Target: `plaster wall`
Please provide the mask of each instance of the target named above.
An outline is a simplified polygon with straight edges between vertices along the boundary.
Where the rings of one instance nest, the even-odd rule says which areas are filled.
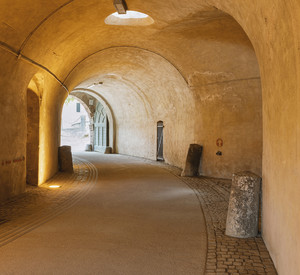
[[[299,98],[300,94],[299,81],[299,34],[298,30],[299,24],[300,5],[299,1],[262,1],[246,2],[240,3],[239,8],[231,6],[229,2],[213,1],[217,6],[231,14],[239,22],[250,38],[255,49],[260,67],[263,93],[263,202],[263,235],[279,274],[300,274],[300,268],[299,262],[300,248],[299,228],[300,224],[300,204],[299,199],[300,189],[299,180],[300,176],[299,131]]]
[[[1,143],[0,166],[0,202],[4,201],[13,196],[18,195],[25,191],[26,179],[26,158],[27,122],[27,106],[26,101],[27,93],[26,82],[29,82],[30,69],[25,64],[21,64],[16,61],[15,57],[0,50],[0,63],[2,68],[6,70],[0,70],[0,118],[1,124],[0,137]]]

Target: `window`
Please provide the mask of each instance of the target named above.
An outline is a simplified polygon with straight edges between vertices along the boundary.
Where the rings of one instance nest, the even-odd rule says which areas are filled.
[[[79,114],[81,110],[80,109],[80,103],[76,103],[76,112],[79,112]]]

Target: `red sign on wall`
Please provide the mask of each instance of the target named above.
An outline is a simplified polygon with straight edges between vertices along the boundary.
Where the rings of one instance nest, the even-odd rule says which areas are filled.
[[[223,140],[220,138],[218,138],[216,142],[216,144],[218,147],[222,147],[223,145]]]

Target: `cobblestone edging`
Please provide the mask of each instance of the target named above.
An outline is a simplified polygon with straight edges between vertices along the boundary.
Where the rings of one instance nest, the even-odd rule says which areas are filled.
[[[229,237],[225,235],[226,220],[231,186],[231,180],[221,179],[217,179],[202,177],[180,177],[181,169],[160,163],[158,165],[166,169],[181,180],[194,191],[200,202],[203,210],[206,222],[208,242],[206,265],[206,270],[205,274],[209,275],[222,274],[253,274],[262,274],[275,275],[277,273],[268,251],[261,237],[242,239]]]
[[[74,157],[74,174],[63,173],[59,173],[52,179],[38,187],[28,186],[26,192],[22,195],[5,203],[0,205],[0,247],[3,246],[29,232],[57,216],[71,207],[87,194],[96,182],[98,175],[97,169],[90,162]],[[62,187],[58,189],[50,189],[49,186],[54,184]]]
[[[181,170],[175,167],[149,160],[144,160],[145,163],[156,166],[162,167],[177,177],[193,190],[198,199],[203,211],[206,222],[208,245],[207,249],[206,270],[206,275],[219,274],[277,274],[272,261],[262,238],[258,237],[254,238],[240,239],[224,236],[229,197],[231,185],[231,180],[227,180],[199,177],[180,177]],[[60,173],[52,179],[39,187],[28,187],[28,192],[21,196],[4,204],[0,205],[0,247],[12,241],[29,232],[58,215],[72,206],[87,194],[93,186],[97,179],[98,175],[97,169],[90,163],[84,160],[78,158],[74,158],[74,174],[70,174]],[[57,184],[63,186],[58,189],[50,190],[48,186],[53,184]]]

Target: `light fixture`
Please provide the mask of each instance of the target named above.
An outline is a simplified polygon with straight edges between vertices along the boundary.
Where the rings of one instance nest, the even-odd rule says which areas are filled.
[[[59,185],[50,185],[49,188],[54,189],[61,188],[61,186]]]
[[[114,0],[114,5],[119,15],[120,14],[126,14],[127,6],[125,0]]]
[[[101,80],[100,82],[94,83],[88,86],[87,88],[91,88],[95,86],[102,85],[103,83]]]
[[[150,25],[154,23],[154,20],[148,15],[144,13],[136,11],[127,10],[125,14],[120,14],[116,12],[108,16],[105,20],[105,24],[110,25],[139,26],[145,26]]]

